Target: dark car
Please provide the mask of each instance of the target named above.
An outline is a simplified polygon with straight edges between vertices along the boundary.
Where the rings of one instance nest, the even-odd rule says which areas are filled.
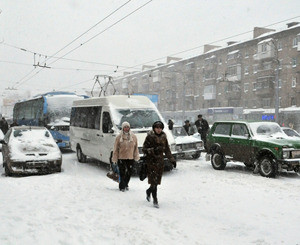
[[[2,145],[3,166],[5,169],[5,174],[9,176],[15,174],[49,173],[54,172],[61,172],[62,156],[60,151],[50,132],[45,127],[20,126],[16,126],[9,129],[3,140],[0,141]]]
[[[207,138],[208,153],[211,158],[211,162],[214,169],[218,170],[222,170],[225,168],[228,161],[236,161],[243,162],[247,167],[258,169],[261,175],[267,177],[275,177],[277,173],[283,169],[290,171],[296,171],[299,175],[300,161],[300,143],[299,139],[294,139],[285,135],[280,127],[277,123],[269,122],[251,122],[251,123],[239,121],[225,122],[227,121],[218,121],[220,122],[215,122]]]

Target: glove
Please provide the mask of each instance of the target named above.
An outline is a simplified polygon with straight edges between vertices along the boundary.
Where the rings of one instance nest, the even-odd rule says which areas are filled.
[[[155,154],[159,154],[163,152],[164,149],[163,146],[158,146],[154,148],[154,152]]]
[[[176,160],[174,160],[171,162],[174,168],[176,168],[177,165]]]

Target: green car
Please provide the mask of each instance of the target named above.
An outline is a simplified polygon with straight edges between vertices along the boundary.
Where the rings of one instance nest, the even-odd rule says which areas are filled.
[[[208,155],[211,159],[211,163],[214,169],[218,170],[222,170],[225,168],[228,161],[236,161],[243,162],[248,168],[253,168],[255,172],[259,171],[262,176],[267,177],[274,177],[283,169],[290,171],[294,171],[300,175],[300,140],[286,136],[278,124],[273,122],[256,122],[234,121],[219,121],[214,123],[207,137],[207,141]]]

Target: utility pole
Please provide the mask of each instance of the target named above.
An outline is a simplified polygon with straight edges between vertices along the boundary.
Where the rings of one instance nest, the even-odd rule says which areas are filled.
[[[182,73],[183,75],[183,95],[182,97],[183,101],[182,106],[183,104],[182,113],[182,121],[184,124],[185,118],[185,103],[186,87],[186,80],[184,72]]]
[[[274,40],[272,38],[272,43],[274,47],[275,52],[275,56],[276,56],[274,60],[275,60],[276,64],[275,75],[275,122],[278,123],[279,123],[279,67],[280,63],[278,57],[278,48]],[[270,48],[271,49],[272,49],[271,45]]]

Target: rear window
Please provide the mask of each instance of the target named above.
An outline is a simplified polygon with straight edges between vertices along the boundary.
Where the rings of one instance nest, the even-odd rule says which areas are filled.
[[[230,134],[230,132],[231,124],[217,124],[216,128],[215,129],[214,134],[223,135],[229,136]]]

